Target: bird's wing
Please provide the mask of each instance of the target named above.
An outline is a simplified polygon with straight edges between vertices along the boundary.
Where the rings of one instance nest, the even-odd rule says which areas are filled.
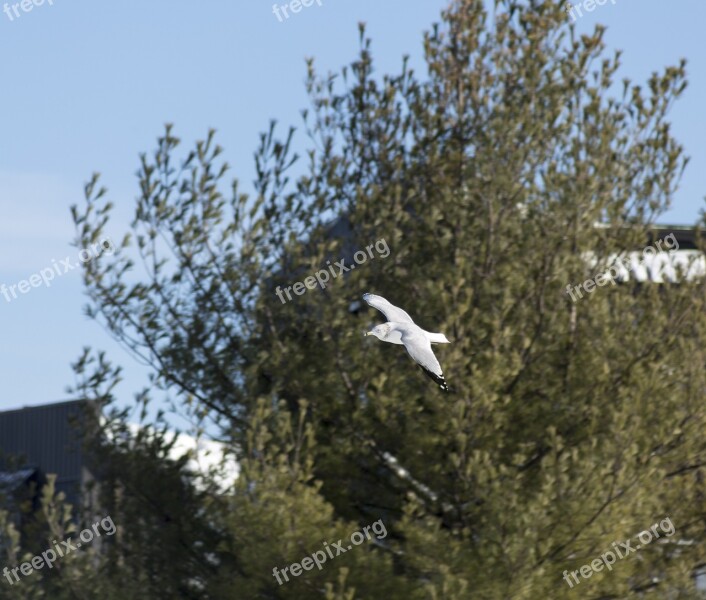
[[[412,358],[432,380],[433,380],[445,391],[450,391],[446,382],[440,365],[433,352],[430,342],[422,331],[403,329],[401,339],[407,351]]]
[[[363,295],[363,299],[371,306],[384,314],[388,321],[399,323],[414,323],[411,317],[403,310],[394,306],[384,298],[374,294],[367,293]]]

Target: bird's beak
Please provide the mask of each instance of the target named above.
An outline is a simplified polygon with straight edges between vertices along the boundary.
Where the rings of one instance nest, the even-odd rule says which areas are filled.
[[[369,332],[365,332],[364,334],[364,337],[368,337],[367,336],[371,335],[371,332],[367,331]]]

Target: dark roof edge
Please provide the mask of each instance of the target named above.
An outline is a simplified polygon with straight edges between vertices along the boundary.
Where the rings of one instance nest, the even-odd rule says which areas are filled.
[[[37,409],[37,410],[46,408],[72,404],[84,404],[94,402],[87,399],[75,399],[73,400],[66,400],[35,405],[28,406],[26,405],[22,407],[9,409],[5,410],[0,410],[0,414],[5,414],[15,412],[25,411]]]

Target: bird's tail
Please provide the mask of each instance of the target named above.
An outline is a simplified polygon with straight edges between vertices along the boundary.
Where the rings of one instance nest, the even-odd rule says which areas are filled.
[[[425,332],[429,341],[432,343],[450,343],[450,342],[443,333],[437,333]]]

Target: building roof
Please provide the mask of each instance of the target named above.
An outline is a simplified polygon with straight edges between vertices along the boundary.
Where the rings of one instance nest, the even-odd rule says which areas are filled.
[[[19,466],[37,466],[46,474],[56,474],[56,489],[65,493],[71,502],[76,502],[79,491],[85,465],[81,444],[81,436],[76,427],[79,423],[89,403],[83,400],[75,400],[0,412],[0,467],[2,463],[2,455],[11,455],[24,462]]]

